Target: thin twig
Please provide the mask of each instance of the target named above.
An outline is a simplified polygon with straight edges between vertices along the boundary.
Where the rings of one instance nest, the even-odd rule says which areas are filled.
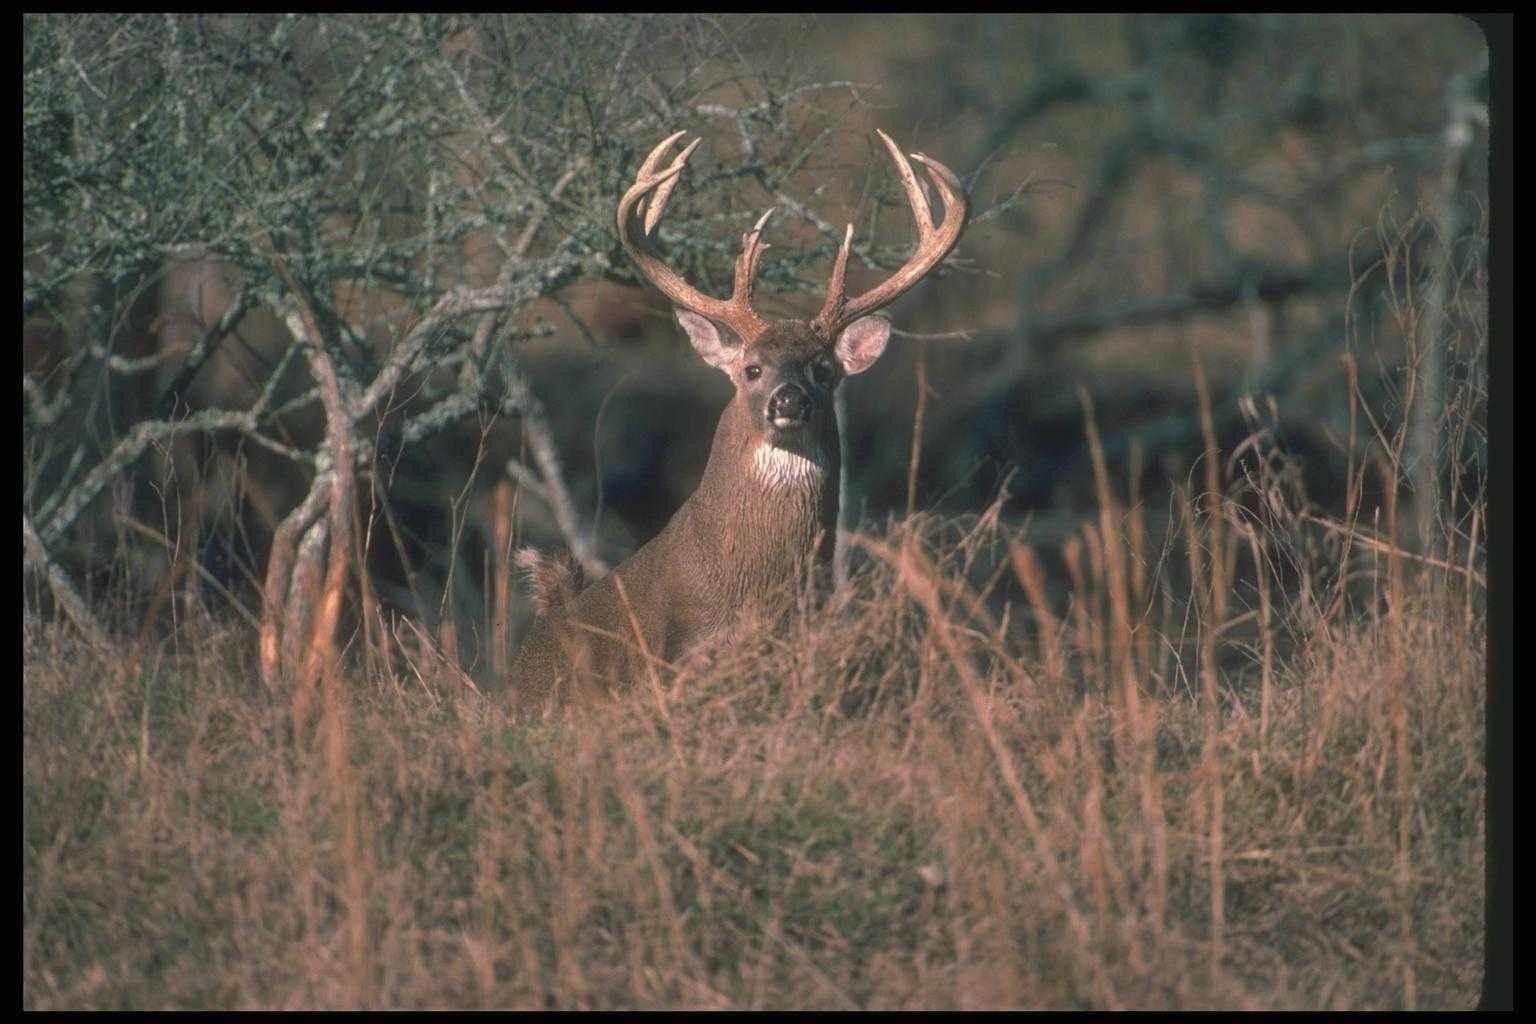
[[[1405,558],[1429,566],[1457,573],[1485,588],[1487,584],[1484,576],[1468,566],[1463,566],[1435,558],[1416,554],[1389,543],[1357,526],[1352,529],[1328,519],[1309,513],[1302,513],[1300,518],[1322,527],[1330,532],[1345,536],[1362,545],[1382,554]]]

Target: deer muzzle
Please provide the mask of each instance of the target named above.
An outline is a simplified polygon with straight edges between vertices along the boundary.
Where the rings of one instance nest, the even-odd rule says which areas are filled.
[[[809,422],[814,408],[812,400],[806,392],[794,383],[781,384],[771,395],[767,405],[767,416],[771,423],[778,429],[793,429],[803,426]]]

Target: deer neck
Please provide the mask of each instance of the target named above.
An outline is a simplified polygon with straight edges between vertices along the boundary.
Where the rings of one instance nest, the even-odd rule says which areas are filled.
[[[810,561],[830,558],[836,526],[838,501],[839,451],[835,423],[827,409],[826,422],[812,425],[794,444],[775,444],[764,437],[740,402],[732,401],[722,415],[700,485],[686,505],[690,531],[700,543],[701,571],[720,600],[739,601],[794,579]]]

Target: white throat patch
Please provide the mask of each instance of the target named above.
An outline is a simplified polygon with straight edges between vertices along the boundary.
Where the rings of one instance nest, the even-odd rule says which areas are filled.
[[[763,443],[754,452],[753,461],[755,472],[762,483],[770,489],[802,488],[820,481],[824,470],[819,461],[801,454]]]

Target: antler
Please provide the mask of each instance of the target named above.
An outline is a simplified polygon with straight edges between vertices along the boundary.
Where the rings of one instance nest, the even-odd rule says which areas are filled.
[[[877,129],[877,133],[895,162],[918,226],[919,240],[915,253],[898,272],[883,283],[851,300],[845,296],[845,275],[853,234],[853,225],[849,224],[832,273],[824,306],[812,323],[821,336],[831,339],[853,321],[892,302],[943,261],[958,241],[969,216],[968,204],[961,181],[946,166],[920,153],[911,155],[927,169],[928,175],[938,190],[944,206],[944,221],[935,228],[932,212],[923,188],[909,162],[889,136]]]
[[[768,245],[759,241],[763,230],[774,209],[770,208],[742,239],[743,250],[736,263],[733,292],[729,300],[715,299],[696,290],[662,261],[650,244],[650,236],[659,221],[689,159],[702,140],[696,138],[664,169],[657,170],[674,143],[687,132],[680,131],[663,140],[648,156],[637,173],[636,180],[620,200],[617,215],[620,242],[648,280],[675,304],[730,328],[746,346],[755,343],[769,325],[751,306],[759,262]],[[638,233],[634,221],[643,216]]]

